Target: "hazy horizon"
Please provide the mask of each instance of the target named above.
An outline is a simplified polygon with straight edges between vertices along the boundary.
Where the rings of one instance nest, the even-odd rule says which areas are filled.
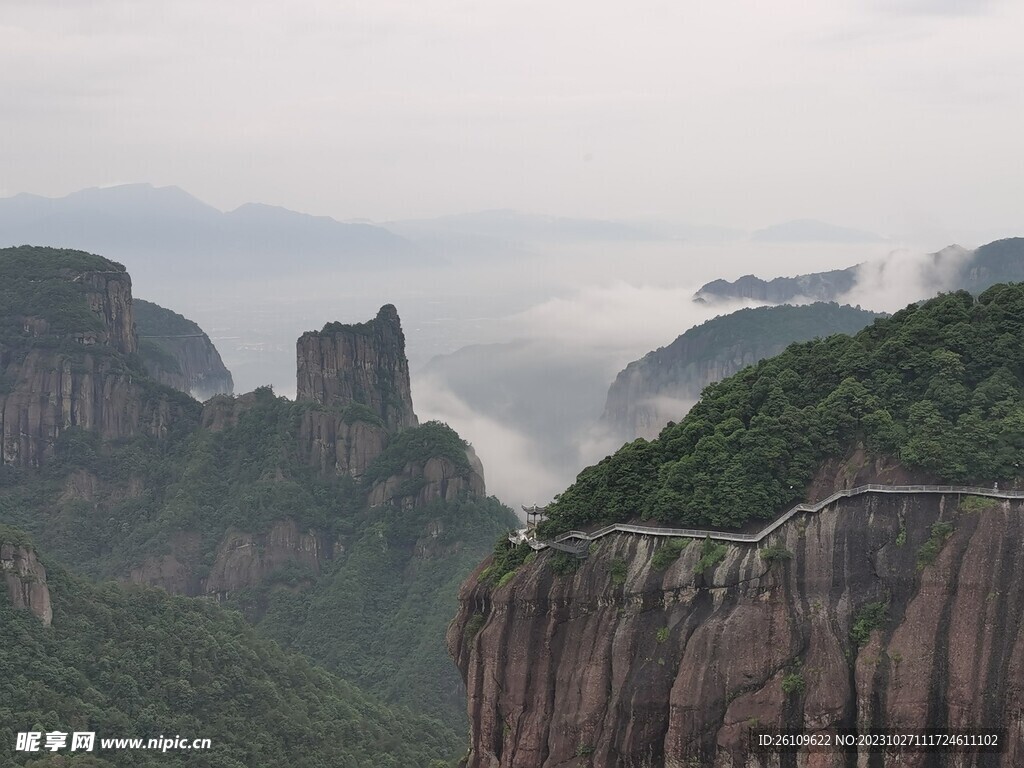
[[[104,0],[70,3],[16,1],[5,4],[0,51],[0,196],[23,191],[57,197],[86,187],[140,181],[181,187],[225,211],[252,200],[337,218],[381,221],[502,208],[596,218],[654,218],[751,230],[789,219],[812,218],[913,241],[1012,230],[1021,218],[1024,184],[1013,165],[1024,123],[1019,93],[1024,51],[1018,40],[1024,7],[1008,0],[899,0],[859,2],[681,5],[654,0],[631,4],[523,1],[506,7],[449,0],[427,6],[402,0],[378,2],[178,2],[143,6]]]
[[[482,4],[466,0],[353,2],[242,0],[148,4],[11,0],[0,21],[0,209],[22,192],[55,200],[128,183],[183,190],[167,203],[210,221],[195,235],[171,216],[152,228],[127,216],[105,230],[84,209],[61,236],[42,218],[29,230],[10,214],[12,236],[53,237],[126,263],[137,294],[195,319],[217,342],[242,391],[267,382],[292,393],[295,337],[330,321],[362,322],[386,302],[400,309],[415,377],[431,359],[472,345],[527,340],[576,353],[589,372],[613,371],[724,308],[695,305],[689,298],[704,281],[753,274],[766,278],[883,262],[886,269],[866,268],[850,301],[888,311],[920,296],[927,255],[955,242],[969,248],[1024,232],[1024,181],[1015,165],[1024,128],[1024,48],[1019,42],[1024,6],[1007,0],[915,0],[682,4],[651,0],[628,4],[590,2]],[[522,432],[414,379],[422,416],[445,416],[480,448],[492,488],[526,493],[517,476],[538,478],[537,495],[565,481],[569,465],[600,442],[580,435],[580,453],[553,472]],[[376,222],[386,229],[347,230],[328,221],[289,217],[265,205],[343,222]],[[494,211],[517,211],[536,216],[509,223]]]

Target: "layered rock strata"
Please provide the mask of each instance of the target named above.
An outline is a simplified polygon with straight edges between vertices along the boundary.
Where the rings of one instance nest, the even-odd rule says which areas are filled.
[[[0,462],[21,466],[38,466],[52,456],[57,438],[69,426],[96,432],[104,439],[130,438],[140,434],[164,435],[179,409],[165,398],[146,396],[142,379],[129,367],[127,357],[137,351],[131,296],[131,279],[124,271],[69,272],[62,278],[83,287],[83,299],[98,321],[96,328],[55,335],[44,318],[22,317],[22,337],[0,343],[0,435]]]
[[[383,306],[373,320],[359,324],[328,323],[320,332],[306,332],[297,341],[297,399],[342,410],[354,405],[365,407],[381,420],[386,430],[395,431],[418,424],[412,405],[408,363],[405,354],[405,340],[396,308],[389,304]]]
[[[955,765],[1017,766],[1024,762],[1024,564],[1019,545],[1024,530],[1024,503],[943,496],[871,496],[840,501],[819,513],[793,518],[760,547],[730,544],[701,571],[702,543],[693,540],[663,571],[655,567],[659,539],[619,533],[600,542],[577,571],[561,576],[551,563],[560,553],[543,552],[499,589],[480,582],[481,567],[461,590],[459,614],[448,631],[448,645],[467,683],[471,737],[470,768],[525,768],[641,766],[778,766],[780,757],[753,753],[748,738],[758,728],[826,733],[841,727],[861,730],[982,727],[1006,729],[1007,749],[998,755],[964,756]],[[793,766],[889,765],[880,755],[855,757],[826,751],[801,754]],[[934,754],[904,754],[902,766],[937,765]]]

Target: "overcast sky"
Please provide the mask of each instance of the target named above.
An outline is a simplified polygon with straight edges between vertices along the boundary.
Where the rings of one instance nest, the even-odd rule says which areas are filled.
[[[1020,151],[1024,132],[1024,3],[1017,1],[889,0],[631,0],[408,0],[312,1],[216,0],[1,0],[0,22],[0,196],[25,191],[54,196],[90,186],[139,181],[178,185],[224,210],[254,200],[341,218],[404,218],[497,207],[596,217],[665,216],[693,223],[752,227],[809,216],[891,234],[938,227],[1023,230],[1024,188]]]

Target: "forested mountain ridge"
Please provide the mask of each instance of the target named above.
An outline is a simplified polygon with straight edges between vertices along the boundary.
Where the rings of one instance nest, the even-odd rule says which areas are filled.
[[[233,390],[232,376],[225,366],[218,351],[206,333],[194,322],[181,315],[154,303],[135,298],[133,302],[133,312],[139,343],[139,353],[149,376],[164,384],[190,394],[203,401],[216,394],[231,394]]]
[[[680,418],[708,384],[723,379],[760,360],[777,354],[791,343],[838,333],[855,333],[881,314],[833,303],[815,303],[809,305],[750,308],[714,318],[685,332],[668,345],[660,348],[631,363],[619,373],[609,389],[602,422],[618,438],[629,442],[637,437],[654,438],[669,420]]]
[[[177,187],[155,187],[149,184],[128,184],[111,187],[84,189],[56,199],[26,194],[0,199],[0,245],[9,246],[32,243],[62,248],[73,247],[105,254],[127,263],[136,274],[152,281],[186,283],[200,273],[204,279],[233,280],[240,274],[284,275],[288,270],[289,254],[304,253],[306,268],[325,271],[344,263],[346,269],[370,271],[429,263],[435,258],[404,238],[375,225],[339,221],[327,216],[314,216],[269,205],[249,203],[229,212],[218,210]],[[169,258],[179,269],[168,271],[165,266]]]
[[[87,254],[33,248],[13,250],[32,285],[58,299],[32,309],[62,335],[57,337],[9,315],[22,297],[10,297],[0,310],[5,326],[18,331],[4,336],[2,379],[10,383],[0,403],[52,403],[39,424],[45,438],[34,462],[16,460],[20,454],[5,452],[0,472],[0,521],[27,530],[45,557],[94,578],[112,578],[161,587],[173,593],[208,597],[241,609],[270,636],[303,648],[348,678],[395,703],[407,702],[445,719],[442,737],[453,751],[461,741],[461,688],[442,645],[443,628],[454,607],[457,584],[489,549],[493,539],[516,523],[511,510],[485,495],[482,469],[470,446],[443,423],[416,424],[409,390],[403,337],[396,310],[386,305],[374,321],[353,325],[330,323],[315,335],[324,349],[357,350],[359,354],[297,358],[297,368],[322,384],[322,397],[288,401],[264,387],[241,396],[216,396],[204,405],[149,378],[136,350],[129,279],[123,268]],[[38,370],[67,370],[79,377],[82,358],[104,361],[87,370],[89,387],[73,387],[68,395],[59,377],[21,375],[34,354]],[[94,301],[64,262],[99,267],[111,288]],[[109,432],[85,416],[99,399],[121,430]],[[4,421],[13,434],[24,429],[18,415]],[[121,346],[106,341],[125,328]],[[382,322],[389,330],[381,337],[371,330]]]
[[[53,458],[56,442],[65,429],[80,427],[107,439],[131,439],[146,435],[165,441],[174,431],[192,429],[198,420],[200,407],[193,399],[160,385],[145,375],[134,326],[130,277],[121,265],[84,252],[25,246],[0,251],[0,463],[12,466],[37,466]]]
[[[472,735],[466,768],[559,768],[583,760],[594,766],[777,766],[780,756],[755,749],[757,733],[833,734],[842,730],[1002,729],[1003,752],[957,754],[963,766],[1018,766],[1024,745],[1019,729],[1024,673],[1021,534],[1024,502],[954,493],[865,493],[789,518],[758,544],[615,532],[591,543],[583,557],[501,541],[461,588],[459,611],[446,638],[466,682]],[[537,537],[608,522],[651,517],[676,527],[735,528],[758,518],[771,518],[800,498],[819,500],[861,484],[908,485],[937,482],[1021,489],[1024,457],[1024,284],[998,284],[975,297],[966,291],[944,294],[881,319],[857,333],[799,343],[707,388],[692,410],[650,442],[639,438],[582,474],[550,507]],[[852,753],[801,750],[792,762],[839,768],[852,764]],[[860,750],[857,764],[871,762]]]
[[[930,256],[917,280],[922,287],[922,295],[910,297],[923,299],[939,291],[966,289],[976,294],[997,283],[1024,281],[1024,238],[1015,237],[994,241],[971,251],[957,245],[948,246]],[[856,287],[865,269],[875,267],[884,274],[894,259],[876,264],[864,263],[843,269],[767,280],[753,275],[745,275],[733,281],[718,279],[703,285],[694,296],[694,301],[705,302],[739,298],[775,304],[801,300],[826,301],[843,301],[844,296]]]
[[[546,534],[591,523],[647,518],[690,525],[739,526],[751,519],[774,517],[783,507],[802,499],[817,467],[825,460],[840,457],[860,444],[876,455],[897,456],[908,467],[930,477],[957,483],[1018,482],[1024,447],[1024,284],[994,285],[976,298],[966,291],[945,294],[880,320],[853,336],[839,335],[790,346],[786,351],[706,388],[699,402],[677,423],[670,423],[652,443],[639,438],[584,472],[549,508]]]
[[[390,709],[349,684],[263,638],[240,617],[209,602],[171,596],[159,590],[111,584],[93,585],[52,564],[34,583],[53,598],[52,625],[47,626],[0,590],[0,760],[4,765],[183,766],[246,768],[256,765],[353,766],[434,767],[447,765],[452,753],[439,722],[401,708]],[[91,754],[64,751],[47,759],[44,752],[14,752],[16,732],[95,731],[97,742]],[[211,739],[210,750],[157,752],[101,749],[100,738],[159,738]],[[14,547],[34,557],[33,545],[19,532],[0,527],[0,550]]]

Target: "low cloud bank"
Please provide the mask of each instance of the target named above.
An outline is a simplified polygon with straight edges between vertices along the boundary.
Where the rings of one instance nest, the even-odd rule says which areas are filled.
[[[425,375],[414,380],[414,395],[418,414],[421,420],[435,419],[446,422],[471,444],[484,465],[487,491],[511,506],[520,515],[520,505],[544,504],[565,487],[564,478],[551,471],[550,467],[537,452],[534,441],[511,426],[471,408],[434,377]]]
[[[929,254],[904,250],[895,251],[887,257],[862,263],[857,267],[855,287],[839,298],[840,303],[858,305],[876,311],[895,312],[911,303],[929,298],[940,292],[957,288],[956,282],[973,251],[957,246],[949,246],[934,254]]]
[[[488,366],[513,365],[516,373],[505,381],[501,402],[484,402],[478,394],[470,399],[453,394],[453,383],[443,375],[413,377],[417,408],[422,417],[445,420],[476,447],[486,468],[489,491],[518,509],[520,504],[545,503],[572,483],[579,471],[619,448],[624,440],[599,423],[605,394],[617,371],[652,350],[668,344],[694,325],[757,303],[744,300],[707,305],[691,301],[698,284],[646,284],[616,279],[564,288],[560,294],[497,320],[493,329],[499,337],[527,339],[535,346],[531,355],[509,352],[509,359],[488,362]],[[953,288],[971,251],[951,246],[936,254],[901,250],[872,258],[858,266],[855,287],[836,301],[878,311],[894,312],[913,302]],[[675,393],[652,399],[649,405],[654,415],[645,435],[654,438],[668,420],[679,420],[694,404],[697,393]],[[524,410],[550,408],[567,397],[580,399],[571,419],[560,418],[556,429],[544,423],[553,419],[523,417]],[[567,365],[586,366],[594,385],[583,387],[563,370]],[[516,386],[513,379],[524,375],[541,386]]]

